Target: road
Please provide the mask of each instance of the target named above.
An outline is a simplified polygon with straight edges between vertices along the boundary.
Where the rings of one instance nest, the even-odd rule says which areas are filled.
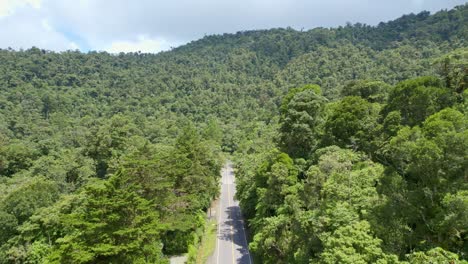
[[[244,223],[238,201],[234,200],[235,188],[234,174],[231,162],[227,162],[225,166],[222,170],[221,189],[218,212],[218,230],[216,247],[212,263],[221,264],[252,264],[244,227]]]

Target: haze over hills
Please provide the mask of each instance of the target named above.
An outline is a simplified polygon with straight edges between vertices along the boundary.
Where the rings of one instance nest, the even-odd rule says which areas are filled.
[[[190,261],[195,263],[205,224],[204,212],[218,194],[219,172],[223,163],[223,152],[233,154],[237,172],[238,198],[252,235],[250,247],[256,263],[441,263],[467,260],[468,187],[466,179],[468,141],[466,107],[468,8],[466,4],[432,14],[421,12],[374,26],[359,24],[299,31],[290,28],[251,31],[209,36],[166,52],[159,53],[53,52],[37,48],[20,51],[0,49],[0,263],[167,263],[169,256],[188,252]]]

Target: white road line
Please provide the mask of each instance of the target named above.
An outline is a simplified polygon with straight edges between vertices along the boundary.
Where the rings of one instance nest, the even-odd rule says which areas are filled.
[[[228,216],[231,215],[231,219],[232,219],[230,227],[231,245],[231,249],[232,263],[235,264],[234,249],[234,240],[233,233],[234,219],[232,216],[232,212],[229,212],[228,210]],[[227,186],[228,192],[228,208],[232,207],[231,206],[231,202],[230,204],[231,199],[230,190],[229,186],[232,184],[228,184]]]
[[[221,192],[219,200],[218,217],[216,218],[218,218],[217,243],[217,254],[216,263],[219,264],[219,255],[220,245],[219,240],[221,227],[220,218],[221,220],[221,216],[222,192],[222,188],[223,184],[222,182],[223,180],[224,168],[222,172],[221,187]]]
[[[239,221],[242,229],[242,233],[244,240],[246,249],[248,256],[248,264],[252,264],[252,261],[248,246],[244,224],[239,204],[234,197],[235,193],[234,172],[228,163],[221,171],[221,191],[219,200],[217,220],[218,224],[216,248],[216,264],[221,264],[230,263],[225,259],[220,260],[221,246],[225,247],[228,245],[221,240],[222,232],[227,231],[230,233],[231,255],[232,263],[236,264],[236,247],[234,239],[235,229],[241,227],[236,227],[236,222]],[[226,208],[223,208],[223,198],[227,198],[227,204],[225,203]],[[228,230],[227,222],[230,218],[232,220]],[[237,207],[237,212],[232,211]],[[225,209],[229,210],[226,212],[222,212]],[[241,249],[245,246],[240,245]],[[223,251],[225,255],[227,252]],[[228,248],[223,248],[224,250]]]

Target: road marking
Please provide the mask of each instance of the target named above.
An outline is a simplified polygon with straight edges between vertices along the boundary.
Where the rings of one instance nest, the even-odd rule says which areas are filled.
[[[232,262],[233,264],[235,263],[234,252],[234,244],[233,231],[234,219],[232,216],[232,212],[229,212],[228,210],[228,216],[231,216],[230,234],[231,238],[231,244]],[[231,200],[230,188],[228,187],[232,184],[228,184],[227,186],[228,194],[228,208],[232,207],[231,206],[230,200]]]
[[[222,172],[221,187],[221,192],[219,200],[218,217],[216,218],[218,218],[217,243],[217,254],[216,263],[219,264],[219,251],[220,245],[219,241],[221,226],[221,221],[220,223],[221,218],[221,214],[222,194],[222,189],[223,185],[222,180],[223,180],[224,168]]]
[[[240,209],[238,203],[234,199],[233,191],[235,193],[234,173],[231,174],[230,165],[227,165],[222,169],[221,174],[222,178],[221,183],[221,192],[219,200],[218,211],[219,212],[217,218],[218,219],[217,242],[216,241],[217,249],[216,264],[221,264],[228,263],[227,259],[223,259],[220,263],[220,247],[223,246],[222,242],[220,238],[222,234],[221,233],[221,229],[223,226],[223,232],[227,230],[226,227],[227,222],[230,218],[231,222],[229,228],[231,243],[231,251],[232,263],[235,264],[236,262],[235,250],[234,237],[236,229],[235,222],[239,221],[242,226],[242,235],[244,236],[244,240],[249,260],[248,263],[252,264],[252,261],[250,253],[248,249],[248,245],[246,237],[246,232],[244,227],[244,223]],[[227,194],[227,206],[228,211],[225,216],[222,217],[223,211],[223,205],[222,200],[224,195],[225,199]],[[223,195],[223,187],[227,189],[227,193]],[[234,211],[235,207],[239,208],[236,212]],[[242,248],[245,246],[241,245],[239,246]],[[234,217],[238,217],[237,221]],[[233,190],[231,192],[231,187]],[[224,188],[224,193],[226,190]]]

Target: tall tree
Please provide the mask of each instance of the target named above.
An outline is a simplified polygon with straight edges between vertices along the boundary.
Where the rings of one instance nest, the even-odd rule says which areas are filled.
[[[323,121],[323,107],[327,100],[320,94],[320,87],[311,85],[291,90],[284,98],[280,110],[281,110],[280,145],[282,149],[292,157],[297,158],[304,157],[308,157],[316,147],[321,133],[321,128]]]

